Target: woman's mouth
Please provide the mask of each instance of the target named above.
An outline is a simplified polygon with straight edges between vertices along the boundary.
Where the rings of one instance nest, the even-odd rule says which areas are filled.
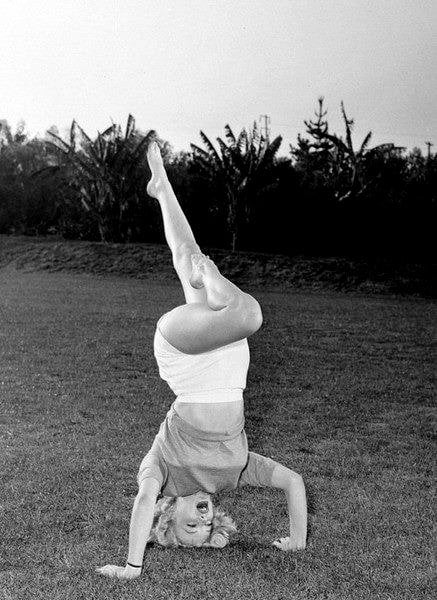
[[[209,508],[209,506],[208,501],[202,501],[197,503],[196,507],[199,511],[201,514],[205,514],[208,512]]]

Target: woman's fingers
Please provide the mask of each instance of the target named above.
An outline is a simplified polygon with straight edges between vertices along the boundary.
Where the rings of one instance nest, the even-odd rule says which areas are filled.
[[[141,568],[135,568],[130,566],[104,565],[106,566],[96,568],[95,571],[100,574],[110,578],[116,578],[124,580],[129,580],[138,578],[141,574],[142,570]]]
[[[304,542],[294,539],[290,537],[285,537],[275,541],[273,543],[274,546],[284,551],[290,551],[301,550],[305,549],[306,545]]]
[[[225,536],[220,533],[217,533],[212,535],[211,541],[211,545],[217,548],[223,548],[227,545],[229,540]]]
[[[96,567],[96,572],[100,574],[108,577],[113,578],[119,577],[122,573],[124,571],[124,567],[119,566],[115,565],[105,565],[105,566],[97,568]]]
[[[273,545],[280,549],[284,550],[285,549],[284,546],[287,540],[287,538],[280,538],[279,542],[278,540],[277,540],[273,542]]]

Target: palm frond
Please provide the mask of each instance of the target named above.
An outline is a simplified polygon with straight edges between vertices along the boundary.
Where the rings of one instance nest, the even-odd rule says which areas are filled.
[[[124,139],[127,141],[135,131],[135,119],[132,114],[129,114],[126,126],[125,135]]]
[[[372,136],[372,132],[370,130],[364,139],[360,147],[359,154],[362,154],[366,149]]]
[[[56,166],[50,165],[52,166],[47,166],[32,172],[30,176],[32,178],[37,178],[41,176],[50,175],[61,171],[61,167],[57,165]]]
[[[263,157],[265,163],[269,163],[267,165],[269,168],[271,164],[282,143],[282,139],[283,139],[281,135],[278,135],[266,148]]]
[[[216,169],[215,163],[211,163],[210,156],[208,152],[194,144],[190,144],[192,152],[193,159],[198,167],[205,173],[212,174]]]
[[[259,131],[258,126],[256,121],[254,121],[251,132],[250,132],[249,136],[251,143],[255,143],[256,144],[261,143],[261,139],[263,138]]]
[[[365,155],[366,156],[370,151],[367,147],[372,136],[372,132],[369,131],[362,142],[358,151],[356,154],[356,157],[357,161],[361,161]]]
[[[13,137],[12,133],[11,128],[7,122],[3,121],[4,122],[0,122],[0,134],[2,131],[6,139],[7,144],[9,145],[13,143]]]
[[[95,144],[78,123],[76,123],[76,144],[79,140],[79,145],[85,149],[91,156],[95,161],[99,163],[101,162],[101,158],[95,148]],[[77,134],[79,131],[80,137]]]
[[[63,153],[68,154],[70,151],[70,147],[61,137],[54,133],[50,131],[46,132],[53,138],[56,140],[56,143],[48,139],[46,142],[48,145],[62,151]]]
[[[70,136],[70,147],[74,152],[76,149],[76,122],[77,121],[73,120],[70,129],[70,133],[69,138]]]
[[[353,154],[354,150],[353,151],[352,136],[352,128],[354,123],[354,119],[348,119],[348,118],[345,111],[343,100],[341,103],[341,110],[345,126],[346,132],[346,136],[347,146],[349,150],[350,153]]]
[[[209,153],[202,148],[192,143],[190,143],[190,146],[193,152],[197,155],[199,155],[206,159],[210,158],[209,157]]]
[[[225,130],[225,135],[228,140],[234,145],[238,144],[235,136],[229,124],[226,124],[224,128]]]
[[[117,129],[117,125],[115,124],[113,124],[101,133],[99,134],[102,138],[102,139],[106,140],[109,138],[113,137],[116,133]]]
[[[240,153],[242,153],[242,151],[247,139],[247,132],[245,128],[243,128],[238,137],[236,144]]]
[[[223,161],[212,143],[202,130],[201,132],[200,130],[200,136],[203,142],[206,146],[208,149],[212,157],[216,160],[217,164],[219,164]]]
[[[232,163],[232,148],[228,147],[224,141],[219,137],[216,138],[221,151],[221,158],[220,169],[228,173],[232,171],[231,167]]]

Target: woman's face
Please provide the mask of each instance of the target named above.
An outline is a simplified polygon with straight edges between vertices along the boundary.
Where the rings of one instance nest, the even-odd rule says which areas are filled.
[[[202,546],[210,536],[212,526],[213,506],[210,495],[203,492],[197,492],[196,494],[184,497],[178,497],[175,506],[174,531],[179,542],[184,546]]]

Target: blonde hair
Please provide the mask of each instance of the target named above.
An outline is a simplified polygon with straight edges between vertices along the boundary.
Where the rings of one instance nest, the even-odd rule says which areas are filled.
[[[182,545],[178,540],[174,528],[176,501],[177,497],[163,497],[155,504],[154,518],[151,531],[148,542],[155,542],[165,547],[177,547]],[[213,512],[212,527],[209,539],[203,545],[210,547],[222,548],[229,543],[229,536],[237,531],[236,525],[232,518],[224,513],[221,509],[214,507]]]

